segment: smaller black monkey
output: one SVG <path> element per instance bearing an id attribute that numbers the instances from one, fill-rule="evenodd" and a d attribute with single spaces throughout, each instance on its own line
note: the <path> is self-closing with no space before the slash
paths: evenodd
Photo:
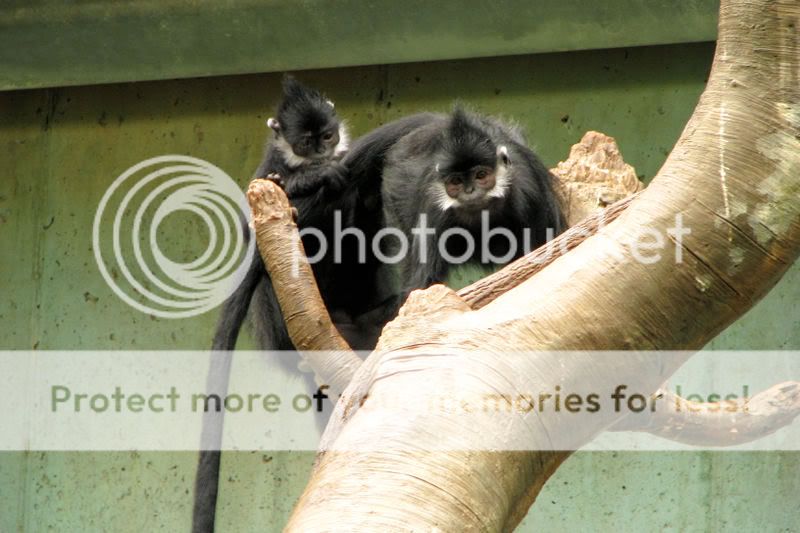
<path id="1" fill-rule="evenodd" d="M 565 230 L 565 221 L 554 188 L 556 179 L 525 143 L 523 136 L 516 128 L 495 118 L 468 112 L 459 107 L 450 115 L 429 116 L 425 123 L 400 138 L 387 152 L 382 175 L 382 192 L 386 224 L 400 229 L 410 242 L 410 249 L 403 262 L 403 292 L 445 282 L 453 265 L 447 258 L 459 258 L 461 264 L 493 265 L 483 256 L 502 259 L 506 263 L 518 258 Z M 423 214 L 431 239 L 421 246 L 420 220 Z M 487 233 L 495 229 L 491 237 Z"/>
<path id="2" fill-rule="evenodd" d="M 349 184 L 347 170 L 339 161 L 346 152 L 349 140 L 346 129 L 334 110 L 334 105 L 317 91 L 300 83 L 292 77 L 286 76 L 283 81 L 283 97 L 276 114 L 266 122 L 273 134 L 254 177 L 272 179 L 283 187 L 296 213 L 298 226 L 318 228 L 328 235 L 334 212 L 342 213 L 344 225 L 354 224 L 352 220 L 357 193 Z M 212 358 L 207 381 L 207 393 L 225 397 L 230 373 L 231 357 L 242 325 L 250 308 L 257 342 L 262 350 L 293 350 L 271 281 L 260 257 L 256 256 L 239 286 L 225 302 L 217 326 L 212 346 Z M 223 417 L 223 412 L 208 412 L 204 416 L 200 456 L 196 475 L 192 531 L 196 533 L 213 533 L 219 478 Z M 370 278 L 357 270 L 342 280 L 339 267 L 326 259 L 312 265 L 323 298 L 331 311 L 343 308 L 358 311 L 362 303 L 352 285 L 357 281 L 367 286 Z M 319 243 L 316 239 L 304 239 L 304 245 L 308 256 L 316 255 Z M 253 238 L 245 226 L 248 237 Z"/>
<path id="3" fill-rule="evenodd" d="M 294 200 L 313 194 L 329 194 L 343 189 L 347 184 L 347 170 L 339 161 L 348 149 L 349 139 L 346 128 L 336 114 L 333 102 L 324 98 L 318 91 L 303 85 L 291 76 L 285 76 L 283 83 L 283 98 L 277 109 L 276 116 L 268 119 L 266 124 L 274 133 L 274 138 L 268 145 L 263 160 L 254 177 L 269 177 L 279 182 L 284 188 L 288 198 Z"/>
<path id="4" fill-rule="evenodd" d="M 349 136 L 345 125 L 338 117 L 333 103 L 317 91 L 288 76 L 283 80 L 283 97 L 274 117 L 267 120 L 267 125 L 273 132 L 273 139 L 268 143 L 264 158 L 254 176 L 273 180 L 283 188 L 296 214 L 299 229 L 315 228 L 318 234 L 302 238 L 307 257 L 318 256 L 321 234 L 328 244 L 334 242 L 334 222 L 338 216 L 342 228 L 356 227 L 368 234 L 375 231 L 376 212 L 380 214 L 380 206 L 367 208 L 364 204 L 367 182 L 354 180 L 343 159 L 349 151 Z M 336 262 L 333 253 L 328 253 L 312 266 L 321 295 L 335 323 L 346 340 L 356 349 L 372 349 L 377 338 L 376 328 L 362 320 L 355 325 L 355 317 L 368 316 L 381 302 L 375 290 L 377 265 L 368 251 L 364 261 L 359 261 L 358 241 L 346 238 L 341 241 L 341 257 Z M 288 336 L 278 304 L 263 265 L 259 265 L 264 278 L 256 290 L 251 304 L 253 329 L 260 349 L 290 350 L 294 348 Z"/>

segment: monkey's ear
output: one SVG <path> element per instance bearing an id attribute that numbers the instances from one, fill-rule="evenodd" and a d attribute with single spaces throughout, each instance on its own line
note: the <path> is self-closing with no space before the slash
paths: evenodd
<path id="1" fill-rule="evenodd" d="M 281 132 L 280 131 L 280 125 L 277 119 L 270 117 L 266 122 L 267 126 L 273 130 L 277 133 Z"/>
<path id="2" fill-rule="evenodd" d="M 507 148 L 505 145 L 502 145 L 498 147 L 497 152 L 497 157 L 501 160 L 504 165 L 508 165 L 510 161 Z"/>
<path id="3" fill-rule="evenodd" d="M 328 99 L 326 99 L 326 103 L 332 108 L 335 108 L 335 106 L 334 102 Z"/>

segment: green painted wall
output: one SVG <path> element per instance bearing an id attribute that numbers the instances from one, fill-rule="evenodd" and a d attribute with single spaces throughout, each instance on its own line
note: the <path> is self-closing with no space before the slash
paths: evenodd
<path id="1" fill-rule="evenodd" d="M 583 0 L 420 0 L 226 0 L 100 0 L 4 0 L 0 6 L 0 90 L 193 77 L 451 59 L 604 48 L 709 41 L 715 38 L 719 0 L 605 0 L 596 3 Z"/>
<path id="2" fill-rule="evenodd" d="M 0 94 L 0 250 L 0 349 L 207 349 L 217 312 L 186 320 L 164 320 L 141 315 L 116 298 L 100 276 L 91 253 L 91 224 L 99 199 L 116 176 L 134 163 L 159 154 L 186 154 L 206 159 L 236 177 L 243 187 L 260 159 L 265 130 L 263 123 L 278 96 L 278 75 L 266 74 L 4 92 Z M 554 166 L 587 129 L 597 129 L 616 137 L 626 158 L 646 180 L 654 175 L 680 133 L 704 85 L 714 47 L 707 43 L 307 71 L 300 78 L 325 90 L 357 134 L 393 118 L 419 110 L 448 109 L 454 96 L 486 112 L 503 114 L 520 122 L 545 161 Z M 800 453 L 579 453 L 572 457 L 547 485 L 525 524 L 525 530 L 664 530 L 677 531 L 746 530 L 795 531 L 800 523 Z M 0 453 L 0 531 L 180 531 L 188 528 L 195 453 Z M 225 453 L 219 518 L 223 531 L 279 530 L 303 486 L 312 457 L 309 453 Z M 764 301 L 711 344 L 717 348 L 800 349 L 800 270 L 796 266 Z M 174 243 L 186 242 L 186 256 L 203 236 L 187 227 L 166 237 Z M 247 338 L 239 346 L 253 346 Z"/>

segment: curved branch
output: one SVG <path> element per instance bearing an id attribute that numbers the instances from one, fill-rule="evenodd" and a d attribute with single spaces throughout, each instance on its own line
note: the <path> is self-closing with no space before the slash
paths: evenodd
<path id="1" fill-rule="evenodd" d="M 550 412 L 535 412 L 535 424 L 525 416 L 484 419 L 466 428 L 446 412 L 431 412 L 428 402 L 448 391 L 466 393 L 488 387 L 502 392 L 521 374 L 538 383 L 590 384 L 603 391 L 619 383 L 636 383 L 643 390 L 655 390 L 682 364 L 681 356 L 660 365 L 643 350 L 697 350 L 749 309 L 772 288 L 800 253 L 800 82 L 799 3 L 795 0 L 721 0 L 719 45 L 708 85 L 693 116 L 658 176 L 616 221 L 537 274 L 479 309 L 459 308 L 456 295 L 441 287 L 420 292 L 419 298 L 447 300 L 449 315 L 433 322 L 428 315 L 402 312 L 384 331 L 378 347 L 357 373 L 342 399 L 358 398 L 359 403 L 338 402 L 336 410 L 344 423 L 334 431 L 325 431 L 329 452 L 322 456 L 287 526 L 287 531 L 325 530 L 332 524 L 343 530 L 433 529 L 506 531 L 515 528 L 549 475 L 568 454 L 534 450 L 498 453 L 497 447 L 523 440 L 547 443 L 551 435 L 566 434 L 577 444 L 584 443 L 619 420 L 623 414 L 603 409 L 578 424 Z M 666 237 L 666 259 L 644 263 L 631 247 L 645 228 L 665 234 L 679 218 L 692 234 L 687 238 Z M 515 359 L 515 365 L 506 365 L 502 355 L 523 350 L 536 353 L 570 350 L 631 350 L 624 365 L 613 365 L 600 358 L 556 360 L 537 355 Z M 361 406 L 345 418 L 341 410 L 348 405 Z M 496 446 L 478 447 L 488 437 Z"/>
<path id="2" fill-rule="evenodd" d="M 629 414 L 612 427 L 610 431 L 630 431 L 645 432 L 674 441 L 696 446 L 730 446 L 750 442 L 771 434 L 791 423 L 800 413 L 800 382 L 791 381 L 775 385 L 750 398 L 743 398 L 721 402 L 693 402 L 680 397 L 670 391 L 660 390 L 653 396 L 658 399 L 656 413 Z"/>
<path id="3" fill-rule="evenodd" d="M 292 342 L 314 371 L 318 381 L 329 385 L 332 393 L 337 394 L 344 390 L 356 370 L 362 363 L 336 329 L 323 302 L 312 271 L 307 259 L 288 200 L 282 189 L 269 180 L 257 179 L 250 183 L 247 194 L 252 214 L 252 222 L 256 235 L 257 247 L 268 270 Z"/>

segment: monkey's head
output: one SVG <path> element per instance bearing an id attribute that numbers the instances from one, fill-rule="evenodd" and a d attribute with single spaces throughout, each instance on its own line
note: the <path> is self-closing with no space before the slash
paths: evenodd
<path id="1" fill-rule="evenodd" d="M 458 107 L 453 114 L 447 127 L 442 133 L 441 146 L 435 165 L 436 178 L 439 188 L 438 203 L 443 210 L 452 209 L 476 210 L 486 208 L 493 199 L 503 197 L 507 186 L 510 160 L 507 147 L 503 145 L 496 145 L 486 128 L 462 109 Z"/>
<path id="2" fill-rule="evenodd" d="M 302 84 L 289 75 L 283 79 L 283 98 L 277 110 L 276 117 L 268 119 L 267 124 L 275 133 L 277 141 L 282 142 L 284 150 L 289 148 L 294 155 L 307 160 L 329 159 L 347 148 L 342 146 L 346 141 L 343 127 L 336 114 L 333 102 L 325 98 L 317 91 Z"/>

